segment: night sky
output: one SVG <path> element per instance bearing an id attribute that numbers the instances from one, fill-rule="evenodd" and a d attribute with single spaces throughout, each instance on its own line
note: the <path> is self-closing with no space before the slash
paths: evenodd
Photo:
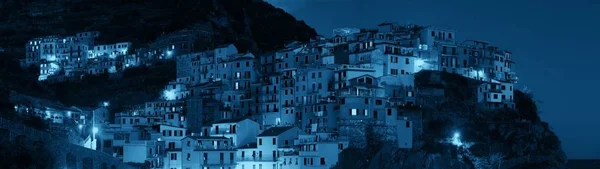
<path id="1" fill-rule="evenodd" d="M 393 21 L 403 24 L 410 23 L 428 25 L 450 26 L 456 30 L 459 40 L 482 40 L 513 52 L 513 58 L 516 63 L 515 70 L 519 79 L 518 88 L 528 87 L 534 94 L 534 99 L 541 101 L 540 106 L 542 119 L 550 124 L 562 142 L 564 150 L 570 159 L 600 158 L 600 111 L 597 110 L 600 92 L 600 73 L 598 64 L 600 60 L 600 18 L 600 0 L 266 0 L 273 4 L 288 11 L 300 20 L 304 20 L 324 36 L 331 36 L 333 28 L 343 27 L 372 28 L 383 21 Z"/>

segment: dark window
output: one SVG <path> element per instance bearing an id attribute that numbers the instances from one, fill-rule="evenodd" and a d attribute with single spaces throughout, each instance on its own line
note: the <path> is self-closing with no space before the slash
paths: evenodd
<path id="1" fill-rule="evenodd" d="M 259 145 L 262 145 L 262 140 L 263 139 L 259 138 Z"/>
<path id="2" fill-rule="evenodd" d="M 324 156 L 323 158 L 322 156 L 320 159 L 320 164 L 322 165 L 326 165 L 325 160 Z"/>
<path id="3" fill-rule="evenodd" d="M 276 145 L 276 138 L 272 138 L 272 144 L 275 145 Z"/>

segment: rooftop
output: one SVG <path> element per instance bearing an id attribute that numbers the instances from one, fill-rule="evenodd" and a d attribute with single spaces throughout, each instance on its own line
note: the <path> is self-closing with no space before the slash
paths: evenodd
<path id="1" fill-rule="evenodd" d="M 216 124 L 231 123 L 235 123 L 240 122 L 247 119 L 248 118 L 237 118 L 235 119 L 226 119 L 213 123 Z"/>
<path id="2" fill-rule="evenodd" d="M 288 126 L 284 127 L 274 127 L 270 128 L 267 130 L 258 135 L 259 137 L 264 136 L 277 136 L 295 127 L 296 126 Z"/>

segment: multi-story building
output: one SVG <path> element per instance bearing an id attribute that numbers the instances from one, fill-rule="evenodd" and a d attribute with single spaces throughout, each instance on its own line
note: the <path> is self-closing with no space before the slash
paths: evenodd
<path id="1" fill-rule="evenodd" d="M 180 161 L 181 166 L 180 166 L 174 168 L 190 169 L 195 168 L 201 169 L 207 168 L 219 168 L 228 169 L 235 168 L 236 164 L 235 155 L 237 151 L 229 138 L 224 137 L 198 136 L 187 136 L 181 140 L 182 149 L 181 150 L 182 156 L 178 158 L 175 154 L 167 160 L 171 161 Z M 171 164 L 176 164 L 175 162 Z"/>
<path id="2" fill-rule="evenodd" d="M 295 149 L 288 151 L 283 151 L 279 157 L 277 163 L 278 169 L 301 169 L 305 168 L 324 169 L 328 169 L 334 167 L 338 161 L 338 154 L 348 147 L 348 139 L 345 137 L 341 137 L 334 133 L 315 133 L 310 135 L 299 135 L 298 139 L 294 140 L 294 145 Z"/>
<path id="3" fill-rule="evenodd" d="M 266 169 L 278 169 L 278 159 L 286 152 L 294 150 L 294 141 L 301 135 L 305 134 L 301 129 L 296 127 L 291 126 L 289 127 L 272 127 L 258 135 L 256 138 L 256 146 L 250 145 L 240 148 L 237 153 L 238 161 L 237 168 L 257 168 L 255 167 Z"/>
<path id="4" fill-rule="evenodd" d="M 235 147 L 241 147 L 250 143 L 255 142 L 256 136 L 261 132 L 260 125 L 256 122 L 247 118 L 241 118 L 239 119 L 231 119 L 223 120 L 213 123 L 210 128 L 205 128 L 202 135 L 206 136 L 221 137 L 225 137 L 231 140 L 231 145 Z"/>

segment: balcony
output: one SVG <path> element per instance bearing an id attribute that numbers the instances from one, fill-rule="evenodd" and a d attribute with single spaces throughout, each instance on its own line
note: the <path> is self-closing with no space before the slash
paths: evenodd
<path id="1" fill-rule="evenodd" d="M 316 135 L 306 135 L 303 139 L 302 135 L 299 139 L 295 140 L 295 144 L 298 145 L 306 144 L 325 143 L 337 142 L 347 140 L 349 140 L 350 139 L 346 136 L 339 136 L 327 133 L 319 133 Z M 319 137 L 316 136 L 318 135 Z"/>
<path id="2" fill-rule="evenodd" d="M 211 151 L 211 150 L 215 151 L 224 150 L 236 150 L 235 146 L 231 145 L 217 145 L 219 146 L 211 145 L 199 145 L 195 146 L 194 150 L 205 151 Z"/>
<path id="3" fill-rule="evenodd" d="M 248 161 L 265 162 L 275 162 L 278 160 L 276 159 L 263 157 L 237 157 L 236 160 L 239 161 Z"/>
<path id="4" fill-rule="evenodd" d="M 365 69 L 372 70 L 373 68 L 372 66 L 364 65 L 342 65 L 342 67 L 338 68 L 336 68 L 336 70 L 351 69 Z"/>

